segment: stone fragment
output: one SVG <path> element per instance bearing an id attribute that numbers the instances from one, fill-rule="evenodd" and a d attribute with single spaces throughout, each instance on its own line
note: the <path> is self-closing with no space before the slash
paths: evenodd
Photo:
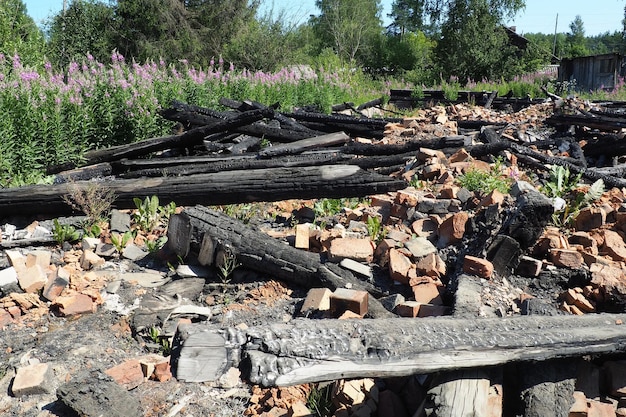
<path id="1" fill-rule="evenodd" d="M 52 252 L 45 250 L 34 250 L 36 251 L 31 251 L 26 254 L 25 264 L 27 268 L 35 265 L 39 265 L 44 271 L 49 267 L 51 262 Z"/>
<path id="2" fill-rule="evenodd" d="M 463 262 L 463 271 L 468 274 L 476 275 L 482 278 L 491 278 L 493 271 L 493 265 L 488 260 L 472 256 L 466 255 Z"/>
<path id="3" fill-rule="evenodd" d="M 399 294 L 393 294 L 388 296 L 382 297 L 378 300 L 383 306 L 386 310 L 393 312 L 397 305 L 401 304 L 405 301 L 405 297 L 403 295 Z"/>
<path id="4" fill-rule="evenodd" d="M 313 288 L 309 290 L 301 308 L 301 312 L 306 314 L 307 312 L 314 311 L 326 311 L 330 309 L 330 297 L 332 293 L 331 289 L 325 288 Z"/>
<path id="5" fill-rule="evenodd" d="M 368 312 L 368 295 L 367 291 L 354 290 L 343 288 L 338 288 L 330 295 L 330 311 L 335 316 L 341 315 L 344 311 L 349 310 L 362 317 Z"/>
<path id="6" fill-rule="evenodd" d="M 0 271 L 0 287 L 4 287 L 13 284 L 17 284 L 18 282 L 18 278 L 17 273 L 15 267 L 11 266 L 12 267 L 5 268 L 1 270 Z"/>
<path id="7" fill-rule="evenodd" d="M 20 251 L 16 250 L 6 250 L 5 253 L 10 263 L 15 269 L 19 271 L 19 269 L 25 268 L 26 264 L 26 258 Z"/>
<path id="8" fill-rule="evenodd" d="M 117 253 L 117 249 L 116 248 L 113 244 L 100 242 L 96 245 L 95 250 L 95 254 L 101 257 L 108 258 L 112 257 Z"/>
<path id="9" fill-rule="evenodd" d="M 140 404 L 138 399 L 112 380 L 107 376 L 96 371 L 88 374 L 77 375 L 68 382 L 59 387 L 57 391 L 58 398 L 78 415 L 93 417 L 97 416 L 118 417 L 140 416 L 144 415 L 144 411 Z"/>
<path id="10" fill-rule="evenodd" d="M 99 266 L 105 263 L 105 260 L 93 252 L 93 250 L 88 249 L 83 251 L 80 261 L 81 268 L 84 270 L 89 270 L 93 267 Z"/>
<path id="11" fill-rule="evenodd" d="M 157 272 L 128 272 L 120 275 L 119 278 L 123 281 L 136 284 L 146 288 L 158 287 L 163 285 L 171 279 L 164 274 Z"/>
<path id="12" fill-rule="evenodd" d="M 12 323 L 13 323 L 14 319 L 13 315 L 8 312 L 7 310 L 0 308 L 0 330 L 4 329 L 7 326 Z"/>
<path id="13" fill-rule="evenodd" d="M 604 242 L 603 241 L 602 249 L 615 261 L 620 261 L 622 262 L 626 261 L 626 245 L 623 238 L 616 232 L 609 230 L 603 230 L 602 234 Z"/>
<path id="14" fill-rule="evenodd" d="M 581 231 L 589 231 L 602 227 L 606 222 L 606 212 L 602 208 L 588 207 L 581 210 L 574 220 L 574 226 L 576 230 Z"/>
<path id="15" fill-rule="evenodd" d="M 421 307 L 422 303 L 415 301 L 404 301 L 396 306 L 394 312 L 398 315 L 402 317 L 412 317 L 414 318 L 418 316 L 420 307 Z"/>
<path id="16" fill-rule="evenodd" d="M 349 258 L 345 258 L 339 263 L 342 267 L 351 271 L 357 274 L 367 278 L 373 278 L 373 273 L 371 267 L 362 263 Z"/>
<path id="17" fill-rule="evenodd" d="M 584 393 L 578 391 L 574 391 L 573 396 L 574 398 L 574 402 L 570 408 L 569 412 L 568 417 L 587 417 L 588 410 L 588 406 L 587 399 Z"/>
<path id="18" fill-rule="evenodd" d="M 137 261 L 143 259 L 149 254 L 134 244 L 128 244 L 124 249 L 122 253 L 123 257 L 132 261 Z"/>
<path id="19" fill-rule="evenodd" d="M 155 364 L 153 376 L 154 379 L 160 382 L 165 382 L 169 380 L 173 377 L 171 370 L 170 361 L 165 361 Z"/>
<path id="20" fill-rule="evenodd" d="M 449 184 L 451 185 L 446 185 L 440 189 L 439 193 L 439 197 L 441 198 L 448 199 L 457 199 L 459 191 L 460 191 L 460 187 L 456 186 Z"/>
<path id="21" fill-rule="evenodd" d="M 52 309 L 58 311 L 59 315 L 64 316 L 69 316 L 81 314 L 94 313 L 97 307 L 92 298 L 84 294 L 79 294 L 68 296 L 57 296 L 51 307 Z"/>
<path id="22" fill-rule="evenodd" d="M 551 249 L 550 252 L 550 258 L 551 262 L 555 265 L 559 267 L 563 267 L 573 269 L 578 269 L 583 265 L 584 261 L 583 257 L 580 252 L 574 250 L 562 249 Z"/>
<path id="23" fill-rule="evenodd" d="M 439 225 L 434 219 L 427 218 L 415 220 L 412 224 L 411 227 L 414 233 L 419 237 L 424 237 L 429 239 L 432 237 L 436 237 Z"/>
<path id="24" fill-rule="evenodd" d="M 417 261 L 416 266 L 416 270 L 417 274 L 424 275 L 431 277 L 440 277 L 446 274 L 446 267 L 445 263 L 437 253 L 430 253 Z"/>
<path id="25" fill-rule="evenodd" d="M 17 369 L 17 372 L 11 386 L 12 394 L 17 397 L 20 397 L 24 395 L 29 395 L 48 394 L 54 392 L 55 380 L 54 374 L 49 364 L 45 363 L 37 363 L 26 366 Z"/>
<path id="26" fill-rule="evenodd" d="M 505 196 L 504 194 L 496 189 L 494 189 L 481 200 L 479 204 L 479 207 L 485 207 L 490 206 L 496 204 L 500 206 L 503 204 Z"/>
<path id="27" fill-rule="evenodd" d="M 18 270 L 18 281 L 20 286 L 25 292 L 30 293 L 35 293 L 42 289 L 47 282 L 47 277 L 45 272 L 40 265 L 34 263 L 29 267 L 25 267 L 24 269 Z"/>
<path id="28" fill-rule="evenodd" d="M 469 160 L 470 159 L 470 155 L 466 149 L 462 148 L 458 150 L 447 159 L 451 163 L 464 162 Z"/>
<path id="29" fill-rule="evenodd" d="M 54 301 L 63 291 L 70 283 L 70 272 L 64 267 L 58 267 L 49 277 L 45 286 L 42 293 L 43 297 L 50 301 Z"/>
<path id="30" fill-rule="evenodd" d="M 443 247 L 457 243 L 462 239 L 466 228 L 466 224 L 469 219 L 469 214 L 463 210 L 462 212 L 456 213 L 444 220 L 438 229 L 438 246 Z"/>
<path id="31" fill-rule="evenodd" d="M 442 302 L 439 290 L 439 286 L 432 282 L 427 282 L 414 285 L 411 288 L 413 292 L 415 300 L 416 301 L 423 304 L 442 304 Z"/>
<path id="32" fill-rule="evenodd" d="M 118 365 L 111 367 L 104 372 L 127 390 L 130 390 L 135 388 L 144 382 L 144 375 L 140 361 L 136 359 L 130 359 Z"/>
<path id="33" fill-rule="evenodd" d="M 409 280 L 409 274 L 411 270 L 414 266 L 408 257 L 403 254 L 397 249 L 394 248 L 389 250 L 389 261 L 388 265 L 390 276 L 393 280 L 397 281 L 404 284 L 408 284 Z"/>
<path id="34" fill-rule="evenodd" d="M 404 190 L 397 191 L 394 202 L 398 204 L 404 205 L 408 207 L 415 207 L 418 203 L 420 198 L 417 192 L 406 189 Z"/>
<path id="35" fill-rule="evenodd" d="M 84 236 L 81 242 L 81 249 L 84 250 L 90 250 L 95 251 L 97 246 L 97 245 L 101 243 L 101 240 L 98 238 Z"/>
<path id="36" fill-rule="evenodd" d="M 519 264 L 516 270 L 516 274 L 527 277 L 534 277 L 539 276 L 542 269 L 543 264 L 540 260 L 527 256 L 521 256 Z"/>
<path id="37" fill-rule="evenodd" d="M 130 230 L 131 218 L 130 214 L 123 212 L 119 210 L 113 209 L 110 214 L 110 228 L 111 232 L 115 232 L 121 235 Z"/>
<path id="38" fill-rule="evenodd" d="M 396 242 L 398 242 L 403 243 L 408 241 L 412 238 L 410 234 L 394 229 L 392 229 L 388 231 L 386 235 L 386 239 L 390 239 Z"/>
<path id="39" fill-rule="evenodd" d="M 307 407 L 305 403 L 301 401 L 297 401 L 291 405 L 288 410 L 288 417 L 313 417 L 316 415 L 310 411 Z"/>
<path id="40" fill-rule="evenodd" d="M 218 380 L 218 382 L 221 388 L 228 389 L 233 388 L 237 386 L 241 383 L 240 376 L 241 376 L 241 372 L 238 368 L 234 367 L 230 367 Z"/>
<path id="41" fill-rule="evenodd" d="M 616 417 L 616 408 L 613 404 L 590 399 L 588 402 L 588 408 L 587 417 Z"/>
<path id="42" fill-rule="evenodd" d="M 310 224 L 297 224 L 295 232 L 295 248 L 299 249 L 308 250 L 309 248 L 309 238 Z"/>
<path id="43" fill-rule="evenodd" d="M 346 238 L 336 238 L 331 241 L 329 252 L 329 260 L 337 262 L 345 258 L 347 258 L 362 262 L 372 262 L 374 250 L 374 246 L 370 239 Z"/>
<path id="44" fill-rule="evenodd" d="M 431 253 L 436 253 L 437 249 L 429 240 L 423 237 L 417 237 L 412 239 L 404 244 L 405 248 L 409 250 L 412 256 L 416 258 L 420 258 L 425 256 Z"/>

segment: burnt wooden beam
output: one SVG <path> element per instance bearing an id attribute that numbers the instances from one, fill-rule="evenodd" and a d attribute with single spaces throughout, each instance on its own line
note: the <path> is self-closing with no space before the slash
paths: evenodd
<path id="1" fill-rule="evenodd" d="M 193 253 L 201 265 L 214 265 L 216 255 L 220 246 L 226 247 L 244 267 L 308 288 L 319 286 L 330 286 L 333 290 L 347 285 L 352 288 L 367 291 L 375 295 L 382 295 L 371 283 L 357 279 L 350 272 L 330 263 L 324 263 L 320 254 L 308 252 L 291 247 L 224 214 L 201 206 L 189 207 L 181 213 L 170 218 L 168 229 L 168 247 L 175 253 L 184 258 Z M 370 315 L 375 316 L 391 316 L 376 299 L 370 298 Z"/>
<path id="2" fill-rule="evenodd" d="M 73 186 L 79 189 L 86 189 L 97 185 L 113 191 L 116 197 L 114 204 L 117 208 L 135 208 L 133 198 L 137 197 L 142 198 L 155 195 L 163 202 L 173 201 L 178 205 L 193 205 L 197 204 L 218 205 L 265 201 L 276 201 L 294 199 L 357 197 L 399 190 L 406 186 L 406 182 L 364 170 L 356 166 L 348 165 L 323 165 L 314 167 L 282 168 L 251 170 L 242 175 L 241 171 L 231 171 L 189 176 L 140 179 L 107 180 L 96 183 L 89 181 L 77 181 L 71 184 L 47 185 L 38 185 L 7 189 L 0 189 L 0 217 L 19 213 L 24 215 L 39 214 L 70 214 L 72 209 L 63 201 L 63 196 L 70 194 Z"/>
<path id="3" fill-rule="evenodd" d="M 262 158 L 268 158 L 276 156 L 291 155 L 318 148 L 344 144 L 350 141 L 350 137 L 343 132 L 337 132 L 305 139 L 287 144 L 267 147 L 258 152 L 258 156 Z"/>
<path id="4" fill-rule="evenodd" d="M 560 114 L 558 115 L 554 115 L 546 119 L 545 123 L 554 126 L 571 126 L 586 127 L 603 131 L 611 131 L 620 130 L 626 127 L 626 118 L 611 117 L 603 116 L 569 115 Z"/>
<path id="5" fill-rule="evenodd" d="M 242 113 L 230 119 L 219 121 L 211 125 L 199 127 L 189 130 L 182 134 L 148 139 L 130 144 L 117 146 L 99 150 L 90 151 L 85 154 L 85 161 L 83 165 L 91 165 L 103 162 L 109 162 L 125 158 L 133 158 L 146 155 L 156 151 L 174 148 L 181 148 L 191 147 L 202 144 L 204 137 L 211 134 L 231 130 L 237 127 L 249 124 L 272 115 L 270 110 L 252 110 L 251 111 Z M 48 174 L 53 174 L 75 167 L 65 165 L 48 168 Z"/>
<path id="6" fill-rule="evenodd" d="M 287 386 L 313 382 L 352 378 L 377 377 L 385 378 L 430 373 L 446 370 L 476 368 L 525 361 L 543 361 L 556 358 L 626 352 L 626 314 L 591 314 L 582 316 L 525 316 L 498 318 L 458 319 L 448 317 L 334 320 L 318 320 L 298 319 L 285 323 L 272 323 L 244 330 L 233 328 L 224 329 L 205 324 L 181 325 L 173 343 L 173 359 L 175 374 L 178 379 L 189 382 L 214 381 L 231 366 L 238 366 L 253 384 Z"/>

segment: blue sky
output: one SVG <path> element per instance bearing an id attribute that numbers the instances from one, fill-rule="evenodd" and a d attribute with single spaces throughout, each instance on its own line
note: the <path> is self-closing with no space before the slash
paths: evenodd
<path id="1" fill-rule="evenodd" d="M 548 34 L 554 32 L 558 17 L 557 32 L 568 32 L 570 23 L 575 19 L 576 15 L 580 15 L 584 23 L 586 35 L 590 36 L 622 29 L 621 22 L 624 16 L 625 0 L 526 0 L 526 9 L 518 14 L 516 18 L 507 24 L 516 25 L 518 33 L 533 33 L 538 32 Z M 310 14 L 314 14 L 317 10 L 314 5 L 316 0 L 263 0 L 264 6 L 269 9 L 273 3 L 275 11 L 283 10 L 286 17 L 295 22 L 304 22 Z M 63 0 L 23 0 L 27 7 L 29 13 L 38 24 L 51 14 L 61 11 L 63 4 Z M 392 0 L 382 0 L 383 8 L 383 18 L 390 10 Z"/>

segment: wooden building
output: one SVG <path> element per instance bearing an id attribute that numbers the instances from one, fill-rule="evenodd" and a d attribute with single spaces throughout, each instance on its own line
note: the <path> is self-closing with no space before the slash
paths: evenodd
<path id="1" fill-rule="evenodd" d="M 558 78 L 559 82 L 567 82 L 572 83 L 571 88 L 578 91 L 612 90 L 626 74 L 626 62 L 621 54 L 614 53 L 605 54 L 563 59 L 562 59 L 559 67 Z"/>

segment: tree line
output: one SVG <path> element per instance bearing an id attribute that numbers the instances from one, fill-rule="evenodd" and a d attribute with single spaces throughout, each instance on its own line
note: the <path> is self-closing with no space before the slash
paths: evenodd
<path id="1" fill-rule="evenodd" d="M 570 32 L 555 34 L 526 34 L 524 43 L 502 23 L 524 10 L 525 0 L 394 0 L 390 14 L 391 24 L 383 27 L 381 0 L 316 0 L 317 13 L 301 24 L 293 24 L 284 12 L 260 11 L 263 0 L 71 0 L 67 8 L 48 19 L 43 28 L 39 28 L 27 14 L 22 0 L 3 0 L 0 4 L 0 52 L 7 56 L 19 54 L 24 62 L 35 66 L 47 61 L 57 68 L 67 68 L 70 62 L 84 60 L 88 54 L 101 62 L 110 62 L 112 50 L 135 62 L 164 61 L 175 64 L 208 67 L 220 59 L 237 67 L 252 70 L 273 71 L 286 65 L 303 64 L 358 68 L 376 76 L 397 76 L 421 85 L 454 78 L 462 84 L 468 81 L 511 79 L 517 75 L 535 70 L 560 58 L 611 52 L 623 53 L 626 49 L 624 30 L 591 37 L 585 36 L 584 23 L 579 16 L 570 24 Z"/>

